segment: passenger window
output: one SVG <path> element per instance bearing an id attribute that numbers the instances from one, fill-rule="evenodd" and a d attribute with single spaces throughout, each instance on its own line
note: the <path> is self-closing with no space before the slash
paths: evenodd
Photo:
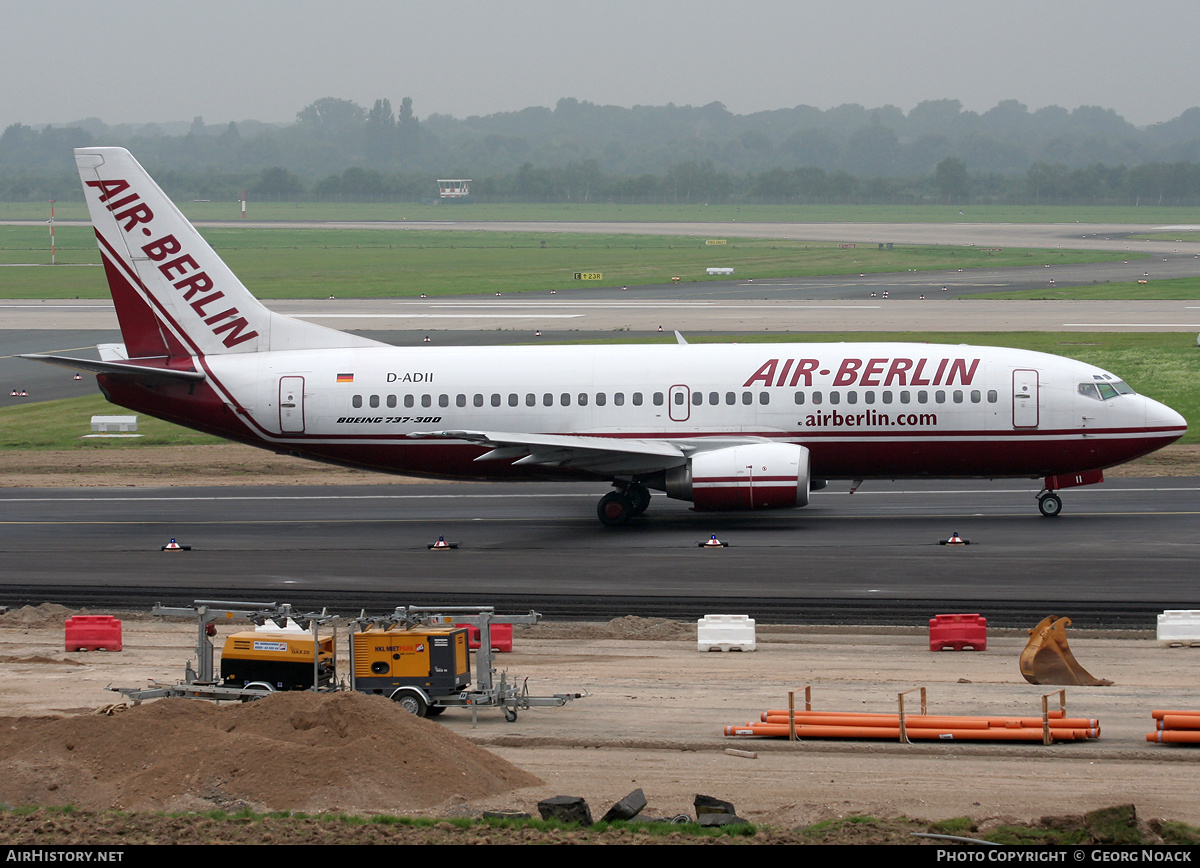
<path id="1" fill-rule="evenodd" d="M 923 404 L 928 403 L 928 392 L 925 390 L 919 390 L 917 393 L 917 402 Z"/>
<path id="2" fill-rule="evenodd" d="M 354 395 L 352 398 L 352 407 L 357 408 L 361 408 L 363 404 L 363 400 L 361 395 Z"/>
<path id="3" fill-rule="evenodd" d="M 907 390 L 901 390 L 899 393 L 900 402 L 904 404 L 910 403 L 910 392 Z"/>
<path id="4" fill-rule="evenodd" d="M 674 399 L 674 403 L 679 406 L 682 406 L 684 402 L 684 393 L 680 392 L 676 392 L 673 397 Z"/>
<path id="5" fill-rule="evenodd" d="M 873 390 L 869 390 L 864 392 L 864 402 L 869 405 L 870 405 L 875 403 L 875 394 Z"/>
<path id="6" fill-rule="evenodd" d="M 439 406 L 444 408 L 449 406 L 449 396 L 446 394 L 440 394 L 439 397 Z M 465 402 L 465 395 L 464 400 Z"/>
<path id="7" fill-rule="evenodd" d="M 615 406 L 624 406 L 624 397 L 625 397 L 623 393 L 618 392 L 614 394 L 613 398 L 613 402 Z"/>
<path id="8" fill-rule="evenodd" d="M 371 408 L 378 408 L 380 404 L 380 400 L 378 395 L 371 395 L 369 399 L 369 404 Z"/>
<path id="9" fill-rule="evenodd" d="M 467 402 L 467 398 L 465 394 L 457 394 L 455 401 L 457 407 L 465 407 Z"/>
<path id="10" fill-rule="evenodd" d="M 663 393 L 659 392 L 655 392 L 653 395 L 653 404 L 656 406 L 662 406 L 664 402 L 664 398 Z"/>
<path id="11" fill-rule="evenodd" d="M 500 407 L 502 403 L 502 396 L 497 393 L 492 393 L 490 401 L 492 407 Z"/>
<path id="12" fill-rule="evenodd" d="M 935 402 L 939 404 L 944 404 L 946 399 L 946 394 L 944 390 L 937 390 L 935 393 Z"/>
<path id="13" fill-rule="evenodd" d="M 822 392 L 818 391 L 814 391 L 811 396 L 811 404 L 818 405 L 822 404 L 823 398 Z"/>
<path id="14" fill-rule="evenodd" d="M 769 403 L 770 396 L 769 392 L 765 391 L 761 391 L 759 394 L 759 405 L 768 405 Z"/>
<path id="15" fill-rule="evenodd" d="M 643 402 L 643 394 L 639 392 L 635 392 L 632 397 L 632 401 L 635 406 L 642 406 Z"/>
<path id="16" fill-rule="evenodd" d="M 698 406 L 703 404 L 703 393 L 697 391 L 692 394 L 692 403 Z"/>
<path id="17" fill-rule="evenodd" d="M 856 391 L 852 390 L 847 392 L 847 404 L 857 404 L 858 397 Z"/>
<path id="18" fill-rule="evenodd" d="M 411 394 L 406 394 L 403 399 L 403 403 L 406 408 L 410 408 L 414 407 L 415 403 L 415 397 Z"/>
<path id="19" fill-rule="evenodd" d="M 978 390 L 971 390 L 970 396 L 971 402 L 976 404 L 981 402 L 981 392 Z"/>
<path id="20" fill-rule="evenodd" d="M 890 391 L 886 391 L 881 393 L 882 397 L 882 403 L 887 404 L 893 403 L 893 396 Z"/>
<path id="21" fill-rule="evenodd" d="M 508 405 L 511 407 L 517 407 L 519 403 L 519 396 L 515 393 L 510 393 L 508 397 Z"/>
<path id="22" fill-rule="evenodd" d="M 805 402 L 805 393 L 801 391 L 796 391 L 794 397 L 795 403 L 798 405 L 803 405 Z"/>
<path id="23" fill-rule="evenodd" d="M 543 398 L 543 406 L 550 407 L 554 406 L 554 397 L 552 393 L 544 393 Z"/>
<path id="24" fill-rule="evenodd" d="M 560 396 L 560 404 L 565 407 L 571 405 L 571 395 L 568 393 L 562 393 Z"/>
<path id="25" fill-rule="evenodd" d="M 744 405 L 748 405 L 752 404 L 753 400 L 752 393 L 747 391 L 742 393 L 742 402 Z"/>
<path id="26" fill-rule="evenodd" d="M 988 402 L 993 404 L 998 402 L 998 392 L 995 390 L 989 390 L 987 394 L 987 398 Z"/>
<path id="27" fill-rule="evenodd" d="M 527 407 L 535 407 L 537 402 L 536 395 L 533 393 L 527 393 L 525 399 L 525 403 Z"/>
<path id="28" fill-rule="evenodd" d="M 397 397 L 394 395 L 388 395 L 386 399 L 386 403 L 388 408 L 395 408 L 397 405 Z"/>
<path id="29" fill-rule="evenodd" d="M 588 393 L 579 393 L 578 398 L 578 406 L 588 406 Z"/>
<path id="30" fill-rule="evenodd" d="M 715 405 L 719 404 L 720 400 L 720 396 L 718 392 L 709 392 L 708 403 L 711 405 Z"/>
<path id="31" fill-rule="evenodd" d="M 829 395 L 829 404 L 840 404 L 841 393 L 835 391 L 831 391 Z"/>
<path id="32" fill-rule="evenodd" d="M 596 395 L 595 402 L 597 406 L 604 406 L 607 400 L 606 393 L 602 392 L 598 392 Z"/>
<path id="33" fill-rule="evenodd" d="M 485 402 L 484 395 L 480 394 L 475 394 L 473 398 L 473 403 L 475 407 L 483 407 Z"/>
<path id="34" fill-rule="evenodd" d="M 727 392 L 725 398 L 725 403 L 728 405 L 732 405 L 736 404 L 736 393 L 732 392 Z"/>
<path id="35" fill-rule="evenodd" d="M 428 394 L 423 394 L 421 397 L 421 405 L 427 408 L 432 406 L 432 396 Z"/>
<path id="36" fill-rule="evenodd" d="M 953 401 L 955 403 L 963 403 L 963 392 L 960 390 L 955 390 L 952 395 Z"/>

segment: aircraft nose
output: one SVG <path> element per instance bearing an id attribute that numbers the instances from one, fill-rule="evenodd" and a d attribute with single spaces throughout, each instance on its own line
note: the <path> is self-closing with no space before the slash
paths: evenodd
<path id="1" fill-rule="evenodd" d="M 1187 431 L 1187 420 L 1179 413 L 1166 405 L 1152 399 L 1146 398 L 1146 421 L 1147 427 L 1155 429 L 1178 429 L 1177 436 L 1181 436 Z"/>

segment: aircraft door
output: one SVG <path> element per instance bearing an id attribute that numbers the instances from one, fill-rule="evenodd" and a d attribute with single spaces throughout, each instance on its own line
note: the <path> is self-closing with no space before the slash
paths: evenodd
<path id="1" fill-rule="evenodd" d="M 280 428 L 283 433 L 304 433 L 304 378 L 299 376 L 285 376 L 280 378 L 279 399 Z"/>
<path id="2" fill-rule="evenodd" d="M 687 385 L 674 385 L 670 387 L 668 396 L 669 410 L 669 417 L 672 421 L 685 422 L 690 418 L 690 391 Z"/>
<path id="3" fill-rule="evenodd" d="M 1038 371 L 1019 369 L 1013 371 L 1013 428 L 1037 428 L 1039 424 L 1039 400 Z"/>

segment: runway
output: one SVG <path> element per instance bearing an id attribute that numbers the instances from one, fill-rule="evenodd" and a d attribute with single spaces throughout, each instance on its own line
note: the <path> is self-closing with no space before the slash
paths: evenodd
<path id="1" fill-rule="evenodd" d="M 1200 512 L 1200 479 L 1124 480 L 1064 492 L 1064 514 L 1055 520 L 1038 516 L 1033 481 L 867 483 L 851 496 L 844 484 L 816 493 L 806 509 L 746 514 L 702 514 L 657 495 L 645 518 L 615 531 L 598 525 L 594 511 L 601 484 L 406 484 L 384 487 L 292 488 L 5 490 L 0 493 L 0 553 L 6 568 L 0 576 L 0 604 L 48 600 L 94 605 L 187 603 L 196 598 L 286 601 L 305 606 L 388 609 L 396 605 L 483 604 L 519 611 L 535 608 L 550 617 L 606 618 L 629 614 L 692 618 L 716 611 L 749 614 L 761 620 L 818 623 L 917 623 L 945 611 L 982 612 L 997 626 L 1026 626 L 1047 614 L 1068 614 L 1080 625 L 1152 629 L 1156 612 L 1169 608 L 1200 608 L 1195 572 L 1200 543 L 1194 532 Z M 437 552 L 426 547 L 440 536 L 461 544 L 457 551 Z M 176 554 L 159 551 L 172 536 L 193 550 Z M 729 548 L 703 550 L 697 544 L 715 533 Z M 954 531 L 971 542 L 958 548 L 938 545 Z"/>
<path id="2" fill-rule="evenodd" d="M 1200 479 L 1124 480 L 1064 492 L 1065 515 L 1052 521 L 1037 516 L 1034 481 L 867 484 L 852 496 L 836 488 L 817 493 L 806 510 L 705 516 L 658 495 L 646 518 L 616 532 L 598 525 L 594 509 L 604 485 L 399 485 L 382 488 L 0 491 L 1 603 L 40 602 L 146 605 L 212 596 L 291 601 L 308 605 L 496 604 L 566 617 L 659 614 L 690 618 L 712 611 L 744 611 L 764 620 L 914 624 L 936 612 L 985 610 L 996 623 L 1025 624 L 1048 613 L 1071 614 L 1079 624 L 1149 627 L 1163 608 L 1200 608 L 1195 582 Z M 969 296 L 1001 289 L 1072 285 L 1200 275 L 1200 250 L 1124 239 L 1128 227 L 1085 227 L 1092 247 L 1154 249 L 1155 258 L 1076 266 L 724 282 L 486 297 L 269 302 L 277 311 L 400 345 L 481 345 L 652 336 L 678 329 L 689 335 L 832 331 L 1200 331 L 1200 303 L 1181 301 L 1111 302 L 981 301 Z M 14 358 L 23 351 L 94 355 L 95 343 L 121 340 L 111 302 L 0 302 L 0 406 L 95 393 L 94 379 Z M 1079 227 L 991 227 L 997 244 L 1085 246 Z M 960 226 L 887 227 L 890 240 L 967 238 L 981 230 Z M 425 550 L 439 534 L 464 544 L 449 554 Z M 195 547 L 176 556 L 158 551 L 171 536 Z M 955 530 L 972 541 L 958 550 L 936 545 Z M 731 545 L 715 552 L 696 547 L 713 532 Z M 762 226 L 724 226 L 752 236 Z M 876 228 L 855 223 L 856 239 Z M 28 398 L 9 396 L 12 387 L 28 389 Z M 821 233 L 850 231 L 830 223 Z"/>

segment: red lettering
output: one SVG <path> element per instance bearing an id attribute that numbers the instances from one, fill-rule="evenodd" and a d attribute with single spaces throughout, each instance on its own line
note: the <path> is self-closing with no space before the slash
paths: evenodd
<path id="1" fill-rule="evenodd" d="M 250 340 L 258 336 L 256 331 L 251 331 L 246 334 L 242 334 L 243 330 L 248 327 L 248 323 L 243 316 L 212 329 L 214 335 L 226 331 L 232 332 L 222 342 L 228 349 L 245 341 Z"/>
<path id="2" fill-rule="evenodd" d="M 756 371 L 754 375 L 743 384 L 743 388 L 749 387 L 756 382 L 760 382 L 765 386 L 770 386 L 774 377 L 776 369 L 778 363 L 778 359 L 772 359 L 765 363 Z"/>
<path id="3" fill-rule="evenodd" d="M 921 379 L 921 375 L 927 360 L 923 358 L 918 360 L 916 368 L 913 373 L 911 379 L 910 384 L 914 386 L 929 385 L 930 381 L 927 379 Z"/>
<path id="4" fill-rule="evenodd" d="M 106 208 L 111 211 L 119 207 L 122 207 L 135 201 L 139 198 L 138 194 L 133 193 L 116 201 L 111 201 L 107 203 Z"/>
<path id="5" fill-rule="evenodd" d="M 191 306 L 199 316 L 204 317 L 205 315 L 204 306 L 211 302 L 223 297 L 223 293 L 219 291 L 211 295 L 206 296 L 195 301 L 191 302 Z"/>
<path id="6" fill-rule="evenodd" d="M 789 370 L 794 363 L 794 359 L 787 359 L 775 385 L 778 386 L 784 386 Z"/>
<path id="7" fill-rule="evenodd" d="M 205 271 L 200 271 L 173 284 L 176 289 L 183 290 L 187 287 L 187 291 L 184 294 L 184 300 L 190 300 L 197 292 L 205 292 L 216 287 Z"/>
<path id="8" fill-rule="evenodd" d="M 960 379 L 962 385 L 971 385 L 976 370 L 979 363 L 979 359 L 973 360 L 968 370 L 966 366 L 965 360 L 961 359 L 955 359 L 951 366 L 947 377 L 946 384 L 949 385 L 953 383 L 956 372 Z"/>
<path id="9" fill-rule="evenodd" d="M 205 323 L 211 325 L 223 319 L 230 318 L 238 314 L 238 310 L 235 308 L 230 308 L 208 317 L 204 321 Z"/>
<path id="10" fill-rule="evenodd" d="M 811 372 L 819 368 L 819 361 L 814 359 L 801 359 L 797 365 L 790 382 L 789 386 L 796 387 L 802 375 L 804 379 L 804 384 L 807 388 L 812 386 L 812 379 Z"/>
<path id="11" fill-rule="evenodd" d="M 133 227 L 139 223 L 148 223 L 152 220 L 154 216 L 151 210 L 143 203 L 115 215 L 117 220 L 128 220 L 123 227 L 124 231 L 129 232 Z"/>
<path id="12" fill-rule="evenodd" d="M 142 252 L 153 261 L 158 262 L 170 255 L 180 252 L 181 248 L 180 244 L 173 235 L 167 235 L 142 247 Z"/>
<path id="13" fill-rule="evenodd" d="M 907 385 L 907 381 L 905 372 L 912 368 L 912 361 L 909 359 L 900 359 L 898 358 L 893 360 L 887 374 L 884 386 L 891 386 L 895 380 L 898 380 L 898 385 Z"/>
<path id="14" fill-rule="evenodd" d="M 875 358 L 869 360 L 863 371 L 859 385 L 864 386 L 876 386 L 881 385 L 878 378 L 883 372 L 883 367 L 887 360 L 882 358 Z"/>
<path id="15" fill-rule="evenodd" d="M 940 362 L 934 377 L 933 385 L 942 385 L 942 376 L 948 363 L 948 359 L 942 359 Z"/>
<path id="16" fill-rule="evenodd" d="M 87 186 L 97 188 L 102 191 L 99 201 L 106 202 L 110 197 L 119 193 L 130 187 L 129 183 L 123 180 L 103 181 L 85 181 Z"/>
<path id="17" fill-rule="evenodd" d="M 198 265 L 194 259 L 189 255 L 186 254 L 175 259 L 165 263 L 159 266 L 160 273 L 169 280 L 176 276 L 181 276 L 188 270 L 188 266 L 193 270 L 198 269 Z M 178 272 L 173 276 L 172 271 Z"/>
<path id="18" fill-rule="evenodd" d="M 838 371 L 833 382 L 833 386 L 841 386 L 854 385 L 856 378 L 856 373 L 862 365 L 861 359 L 844 359 L 841 366 Z"/>

